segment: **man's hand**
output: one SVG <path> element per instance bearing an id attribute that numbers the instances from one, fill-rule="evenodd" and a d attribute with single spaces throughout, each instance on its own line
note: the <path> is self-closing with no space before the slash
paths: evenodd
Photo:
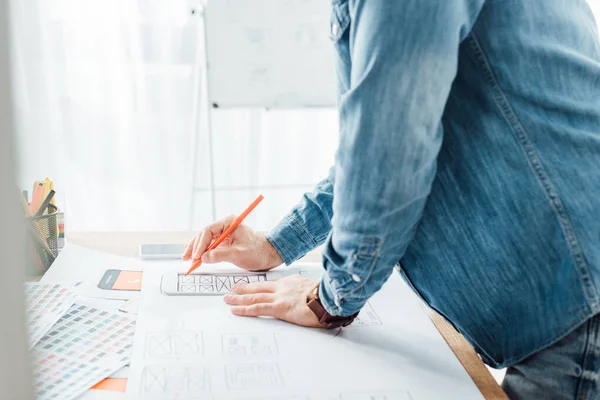
<path id="1" fill-rule="evenodd" d="M 234 315 L 256 317 L 272 317 L 298 325 L 309 327 L 323 327 L 319 322 L 315 314 L 308 308 L 306 300 L 308 295 L 317 285 L 316 281 L 297 275 L 293 275 L 278 280 L 248 284 L 242 284 L 233 286 L 232 290 L 234 294 L 224 295 L 224 301 L 232 306 L 231 310 Z"/>
<path id="2" fill-rule="evenodd" d="M 243 269 L 251 271 L 262 271 L 271 269 L 282 264 L 283 260 L 277 251 L 269 242 L 263 234 L 256 233 L 250 228 L 242 224 L 235 229 L 218 247 L 213 250 L 206 252 L 206 250 L 237 217 L 230 216 L 209 226 L 195 236 L 187 245 L 182 256 L 182 260 L 197 259 L 202 258 L 202 263 L 230 262 Z"/>

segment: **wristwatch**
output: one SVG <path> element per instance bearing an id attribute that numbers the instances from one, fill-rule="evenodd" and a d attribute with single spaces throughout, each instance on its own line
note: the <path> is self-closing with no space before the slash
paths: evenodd
<path id="1" fill-rule="evenodd" d="M 358 314 L 358 312 L 349 316 L 333 316 L 326 311 L 321 302 L 319 295 L 319 284 L 317 284 L 315 288 L 307 295 L 307 305 L 312 312 L 316 315 L 320 323 L 324 328 L 329 329 L 348 326 L 352 323 Z"/>

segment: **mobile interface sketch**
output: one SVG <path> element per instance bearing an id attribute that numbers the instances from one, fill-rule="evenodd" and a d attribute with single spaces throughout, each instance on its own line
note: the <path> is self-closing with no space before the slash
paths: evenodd
<path id="1" fill-rule="evenodd" d="M 263 281 L 266 281 L 266 274 L 250 275 L 207 275 L 193 274 L 186 276 L 183 274 L 178 274 L 177 289 L 179 293 L 226 294 L 231 293 L 232 286 L 236 284 L 245 284 Z"/>

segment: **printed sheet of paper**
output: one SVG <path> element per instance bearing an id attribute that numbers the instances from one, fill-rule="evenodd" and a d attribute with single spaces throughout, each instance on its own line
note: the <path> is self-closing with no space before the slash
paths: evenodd
<path id="1" fill-rule="evenodd" d="M 81 291 L 87 297 L 91 297 L 116 300 L 127 300 L 139 297 L 139 291 L 131 290 L 108 290 L 99 288 L 98 285 L 107 270 L 112 269 L 127 271 L 141 271 L 144 264 L 141 260 L 135 258 L 118 256 L 97 251 L 81 246 L 69 243 L 63 249 L 57 258 L 41 280 L 41 283 L 66 282 L 83 282 Z"/>
<path id="2" fill-rule="evenodd" d="M 32 350 L 32 359 L 34 372 L 36 399 L 53 399 L 68 400 L 77 397 L 98 382 L 128 364 L 130 360 L 136 321 L 125 314 L 96 308 L 75 303 L 60 319 Z"/>
<path id="3" fill-rule="evenodd" d="M 181 264 L 165 262 L 145 271 L 128 386 L 127 390 L 145 399 L 328 400 L 361 400 L 482 399 L 481 394 L 425 313 L 416 297 L 398 275 L 394 275 L 363 309 L 355 323 L 344 329 L 331 331 L 303 328 L 268 318 L 250 318 L 233 316 L 221 296 L 166 296 L 161 294 L 159 286 L 162 275 L 183 269 Z M 304 265 L 299 271 L 289 267 L 283 267 L 272 273 L 267 273 L 267 280 L 297 272 L 318 278 L 323 272 L 320 266 L 310 268 Z"/>
<path id="4" fill-rule="evenodd" d="M 77 294 L 74 285 L 26 283 L 25 282 L 24 287 L 27 307 L 29 342 L 30 350 L 48 331 L 67 311 L 75 301 Z"/>

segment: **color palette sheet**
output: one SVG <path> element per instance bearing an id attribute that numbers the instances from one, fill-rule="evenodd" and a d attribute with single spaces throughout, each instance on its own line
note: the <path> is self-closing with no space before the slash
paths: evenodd
<path id="1" fill-rule="evenodd" d="M 79 284 L 69 286 L 58 284 L 25 283 L 24 286 L 27 308 L 29 340 L 29 348 L 31 349 L 68 310 L 72 306 L 75 301 L 77 294 L 75 289 Z"/>
<path id="2" fill-rule="evenodd" d="M 33 349 L 32 354 L 36 396 L 37 400 L 52 399 L 68 400 L 77 397 L 100 381 L 129 363 L 135 328 L 135 320 L 125 314 L 91 307 L 84 305 L 74 304 L 39 342 Z"/>

